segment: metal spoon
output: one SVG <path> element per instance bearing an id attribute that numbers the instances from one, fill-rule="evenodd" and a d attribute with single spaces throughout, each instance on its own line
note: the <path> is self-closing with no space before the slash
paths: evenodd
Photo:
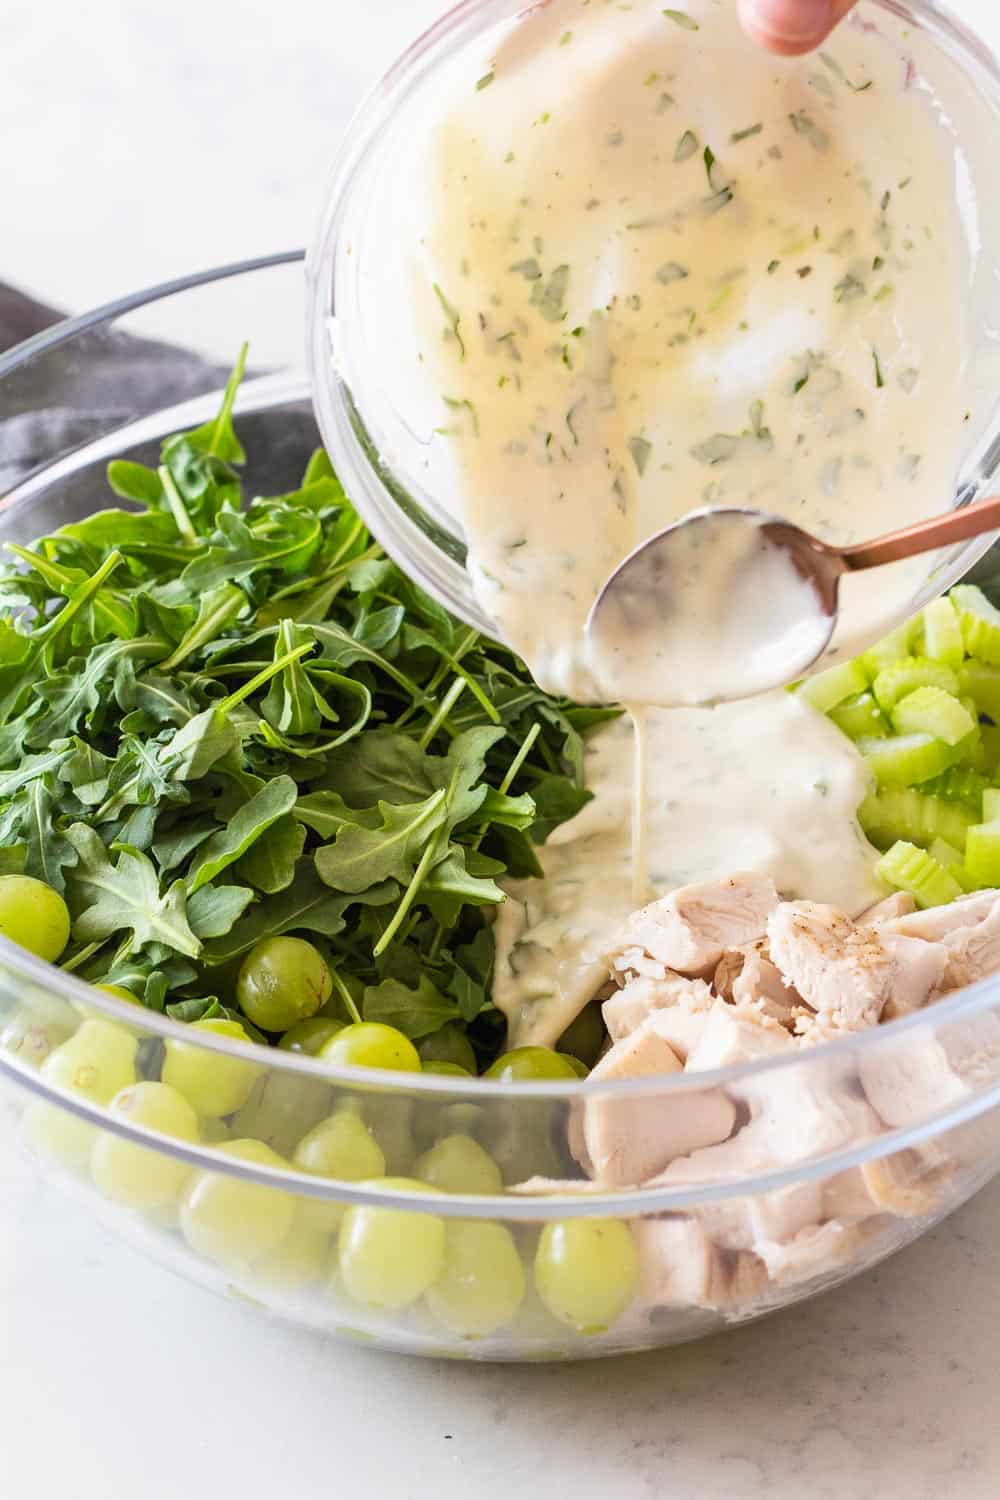
<path id="1" fill-rule="evenodd" d="M 884 565 L 1000 529 L 1000 496 L 989 498 L 861 544 L 841 548 L 813 536 L 786 519 L 750 509 L 698 510 L 644 542 L 609 576 L 592 608 L 586 626 L 591 663 L 602 690 L 619 701 L 668 704 L 708 703 L 750 696 L 788 683 L 804 675 L 828 647 L 837 623 L 840 580 L 847 574 Z"/>

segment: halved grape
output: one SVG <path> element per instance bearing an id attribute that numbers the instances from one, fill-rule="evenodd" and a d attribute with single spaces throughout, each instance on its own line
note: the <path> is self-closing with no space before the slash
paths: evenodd
<path id="1" fill-rule="evenodd" d="M 230 1122 L 233 1137 L 261 1140 L 282 1157 L 290 1156 L 298 1141 L 318 1123 L 329 1115 L 334 1100 L 330 1086 L 321 1079 L 284 1072 L 275 1068 L 269 1070 L 257 1082 L 247 1101 L 233 1116 Z"/>
<path id="2" fill-rule="evenodd" d="M 181 1201 L 180 1226 L 185 1239 L 194 1250 L 208 1259 L 234 1269 L 245 1269 L 254 1266 L 276 1251 L 289 1234 L 295 1217 L 295 1201 L 286 1191 L 244 1181 L 226 1174 L 224 1166 L 219 1172 L 199 1172 L 189 1183 Z M 218 1154 L 275 1168 L 288 1166 L 281 1158 L 260 1141 L 241 1140 L 227 1143 L 217 1148 Z"/>
<path id="3" fill-rule="evenodd" d="M 284 1241 L 273 1251 L 253 1265 L 253 1280 L 275 1290 L 287 1292 L 299 1290 L 322 1279 L 329 1269 L 332 1257 L 331 1235 L 305 1223 L 298 1217 Z"/>
<path id="4" fill-rule="evenodd" d="M 70 938 L 70 916 L 65 901 L 56 891 L 42 881 L 23 875 L 0 876 L 0 935 L 48 962 L 55 963 L 62 954 Z"/>
<path id="5" fill-rule="evenodd" d="M 312 1175 L 347 1182 L 357 1182 L 385 1176 L 385 1157 L 373 1135 L 359 1115 L 352 1110 L 341 1109 L 309 1131 L 294 1149 L 293 1162 L 297 1168 Z M 338 1228 L 345 1212 L 345 1205 L 302 1196 L 299 1202 L 299 1221 L 329 1233 Z"/>
<path id="6" fill-rule="evenodd" d="M 638 1288 L 640 1269 L 636 1244 L 628 1225 L 618 1220 L 576 1219 L 546 1224 L 540 1238 L 534 1262 L 535 1285 L 546 1307 L 564 1324 L 584 1334 L 603 1332 L 624 1313 Z"/>
<path id="7" fill-rule="evenodd" d="M 165 1043 L 165 1056 L 161 1073 L 162 1081 L 182 1093 L 202 1117 L 221 1117 L 234 1113 L 245 1104 L 262 1072 L 261 1067 L 252 1062 L 228 1057 L 200 1046 L 195 1042 L 171 1039 Z M 195 1037 L 205 1034 L 252 1045 L 250 1038 L 237 1022 L 224 1019 L 194 1021 L 187 1029 Z"/>
<path id="8" fill-rule="evenodd" d="M 139 1145 L 108 1132 L 101 1132 L 95 1144 L 91 1160 L 91 1174 L 96 1186 L 105 1196 L 122 1205 L 137 1210 L 160 1210 L 177 1199 L 192 1170 L 184 1163 L 173 1159 L 166 1150 Z M 119 1092 L 111 1102 L 110 1111 L 112 1115 L 170 1138 L 192 1143 L 199 1139 L 198 1116 L 183 1095 L 163 1084 L 148 1081 L 138 1083 Z"/>
<path id="9" fill-rule="evenodd" d="M 421 1059 L 412 1042 L 401 1032 L 392 1027 L 379 1023 L 356 1023 L 347 1026 L 323 1046 L 319 1055 L 330 1064 L 340 1067 L 352 1066 L 393 1071 L 421 1072 Z"/>
<path id="10" fill-rule="evenodd" d="M 484 1076 L 489 1079 L 506 1082 L 557 1081 L 572 1081 L 578 1078 L 577 1070 L 570 1062 L 551 1049 L 539 1046 L 530 1046 L 513 1050 L 499 1057 L 487 1070 Z"/>
<path id="11" fill-rule="evenodd" d="M 493 1159 L 475 1139 L 465 1135 L 455 1134 L 440 1140 L 417 1160 L 414 1167 L 415 1177 L 444 1192 L 486 1196 L 503 1193 L 503 1179 L 499 1168 Z"/>
<path id="12" fill-rule="evenodd" d="M 526 1278 L 514 1238 L 502 1224 L 482 1221 L 457 1221 L 447 1224 L 443 1269 L 427 1293 L 427 1303 L 433 1315 L 451 1331 L 463 1337 L 486 1337 L 513 1320 L 523 1300 L 526 1288 Z"/>
<path id="13" fill-rule="evenodd" d="M 253 1024 L 265 1031 L 276 1032 L 286 1031 L 299 1022 L 314 1017 L 330 998 L 333 986 L 329 969 L 322 955 L 314 945 L 300 938 L 281 936 L 266 939 L 255 946 L 244 961 L 239 973 L 236 992 L 240 1007 Z"/>
<path id="14" fill-rule="evenodd" d="M 388 1310 L 399 1310 L 417 1301 L 440 1276 L 445 1258 L 445 1226 L 443 1220 L 431 1214 L 395 1209 L 354 1205 L 346 1210 L 339 1238 L 339 1272 L 345 1292 L 356 1302 Z M 435 1191 L 425 1184 L 404 1178 L 385 1178 L 367 1185 L 396 1193 L 431 1194 Z"/>
<path id="15" fill-rule="evenodd" d="M 557 1041 L 557 1052 L 580 1061 L 589 1068 L 595 1065 L 609 1037 L 604 1023 L 601 1004 L 595 1001 L 585 1007 Z"/>
<path id="16" fill-rule="evenodd" d="M 136 1082 L 136 1038 L 124 1028 L 104 1019 L 91 1019 L 83 1022 L 75 1034 L 49 1055 L 42 1066 L 42 1073 L 49 1082 L 56 1086 L 84 1096 L 93 1104 L 105 1107 L 118 1092 Z"/>

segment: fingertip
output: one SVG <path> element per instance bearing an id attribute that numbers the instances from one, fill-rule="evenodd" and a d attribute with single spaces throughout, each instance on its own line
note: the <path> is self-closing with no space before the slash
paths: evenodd
<path id="1" fill-rule="evenodd" d="M 833 0 L 739 0 L 739 13 L 742 24 L 751 39 L 772 53 L 785 56 L 799 56 L 807 53 L 819 46 L 831 30 L 836 18 Z"/>

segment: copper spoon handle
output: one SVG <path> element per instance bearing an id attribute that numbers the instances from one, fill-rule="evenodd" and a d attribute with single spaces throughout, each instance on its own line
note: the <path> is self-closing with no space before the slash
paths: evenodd
<path id="1" fill-rule="evenodd" d="M 871 568 L 914 556 L 1000 528 L 1000 496 L 994 496 L 955 510 L 943 516 L 932 518 L 868 542 L 835 550 L 849 571 Z"/>

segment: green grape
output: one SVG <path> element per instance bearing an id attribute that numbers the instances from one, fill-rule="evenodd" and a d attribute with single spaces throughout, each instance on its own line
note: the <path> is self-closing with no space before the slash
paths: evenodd
<path id="1" fill-rule="evenodd" d="M 352 1066 L 403 1072 L 421 1072 L 421 1061 L 415 1047 L 402 1032 L 381 1023 L 356 1023 L 347 1026 L 323 1046 L 319 1055 L 330 1064 L 340 1067 Z"/>
<path id="2" fill-rule="evenodd" d="M 223 1120 L 215 1118 L 205 1118 L 200 1121 L 199 1139 L 202 1145 L 216 1146 L 235 1138 L 230 1126 Z"/>
<path id="3" fill-rule="evenodd" d="M 585 1007 L 557 1041 L 557 1052 L 580 1060 L 589 1067 L 594 1067 L 608 1038 L 600 1003 L 591 1003 Z"/>
<path id="4" fill-rule="evenodd" d="M 234 1113 L 245 1104 L 262 1072 L 258 1065 L 208 1050 L 193 1042 L 170 1039 L 165 1043 L 165 1056 L 161 1073 L 162 1081 L 182 1093 L 201 1116 L 218 1118 Z M 252 1044 L 245 1030 L 236 1022 L 224 1019 L 195 1021 L 186 1028 L 193 1036 L 206 1035 Z"/>
<path id="5" fill-rule="evenodd" d="M 288 1193 L 226 1175 L 223 1171 L 197 1173 L 189 1183 L 181 1201 L 180 1226 L 183 1236 L 192 1249 L 206 1258 L 233 1269 L 247 1269 L 276 1252 L 290 1232 L 295 1215 L 295 1202 Z M 274 1168 L 284 1168 L 288 1164 L 261 1141 L 237 1140 L 217 1147 L 218 1154 Z"/>
<path id="6" fill-rule="evenodd" d="M 230 1123 L 234 1138 L 250 1138 L 262 1141 L 283 1157 L 289 1156 L 302 1136 L 331 1112 L 332 1092 L 328 1084 L 319 1078 L 303 1077 L 274 1069 L 259 1079 L 246 1103 L 233 1116 Z"/>
<path id="7" fill-rule="evenodd" d="M 70 916 L 65 901 L 58 893 L 42 881 L 23 875 L 0 876 L 0 935 L 50 963 L 55 963 L 64 951 L 70 936 Z"/>
<path id="8" fill-rule="evenodd" d="M 254 1264 L 253 1279 L 271 1289 L 284 1292 L 297 1291 L 322 1279 L 329 1269 L 331 1258 L 331 1240 L 329 1234 L 302 1222 L 301 1218 L 297 1218 L 285 1240 L 273 1251 Z"/>
<path id="9" fill-rule="evenodd" d="M 444 1076 L 452 1076 L 469 1078 L 473 1076 L 469 1071 L 458 1064 L 445 1061 L 423 1061 L 422 1070 L 425 1074 Z"/>
<path id="10" fill-rule="evenodd" d="M 444 1264 L 441 1273 L 427 1292 L 427 1303 L 432 1314 L 452 1332 L 465 1337 L 487 1336 L 512 1321 L 523 1301 L 526 1288 L 526 1277 L 513 1236 L 503 1225 L 482 1221 L 458 1221 L 449 1223 L 446 1228 Z"/>
<path id="11" fill-rule="evenodd" d="M 575 1081 L 578 1075 L 575 1067 L 553 1050 L 539 1046 L 530 1046 L 514 1050 L 499 1057 L 483 1075 L 488 1079 L 506 1082 L 560 1081 Z"/>
<path id="12" fill-rule="evenodd" d="M 143 1008 L 142 1004 L 133 993 L 122 987 L 111 985 L 99 985 L 94 988 L 134 1007 Z M 105 1016 L 105 1012 L 89 1005 L 73 1002 L 76 1010 L 81 1017 L 88 1019 L 100 1019 Z M 128 1030 L 130 1034 L 138 1036 L 143 1035 L 142 1031 L 123 1022 L 115 1021 L 124 1029 Z"/>
<path id="13" fill-rule="evenodd" d="M 118 1092 L 136 1082 L 136 1038 L 124 1028 L 104 1019 L 91 1019 L 83 1022 L 74 1035 L 51 1053 L 42 1065 L 42 1074 L 54 1086 L 82 1095 L 92 1104 L 105 1107 Z"/>
<path id="14" fill-rule="evenodd" d="M 266 1031 L 283 1033 L 299 1022 L 314 1017 L 331 997 L 333 985 L 328 966 L 316 946 L 302 939 L 282 936 L 265 939 L 253 948 L 243 963 L 238 976 L 236 992 L 240 1007 L 253 1024 Z"/>
<path id="15" fill-rule="evenodd" d="M 573 1069 L 575 1076 L 581 1080 L 589 1077 L 590 1069 L 578 1058 L 566 1053 L 561 1052 L 556 1054 Z"/>
<path id="16" fill-rule="evenodd" d="M 62 1107 L 36 1100 L 24 1112 L 21 1127 L 24 1141 L 32 1151 L 74 1172 L 85 1172 L 88 1168 L 94 1145 L 100 1134 L 97 1128 Z"/>
<path id="17" fill-rule="evenodd" d="M 443 1063 L 456 1064 L 465 1072 L 473 1075 L 477 1073 L 476 1055 L 465 1033 L 455 1023 L 448 1023 L 436 1032 L 420 1041 L 417 1045 L 418 1052 L 425 1066 L 429 1063 Z"/>
<path id="18" fill-rule="evenodd" d="M 356 1302 L 392 1311 L 402 1309 L 417 1301 L 437 1279 L 443 1269 L 445 1250 L 445 1225 L 441 1219 L 432 1215 L 380 1207 L 350 1206 L 345 1213 L 339 1240 L 339 1270 L 345 1292 Z M 403 1178 L 386 1178 L 366 1184 L 388 1192 L 420 1194 L 434 1192 L 426 1184 Z"/>
<path id="19" fill-rule="evenodd" d="M 91 1159 L 91 1175 L 96 1186 L 106 1197 L 128 1208 L 139 1210 L 162 1210 L 178 1198 L 190 1173 L 188 1165 L 172 1158 L 166 1150 L 142 1146 L 103 1131 L 95 1144 Z M 198 1118 L 188 1101 L 175 1090 L 157 1082 L 141 1082 L 122 1091 L 110 1102 L 111 1115 L 177 1140 L 192 1143 L 199 1139 Z"/>
<path id="20" fill-rule="evenodd" d="M 312 1175 L 347 1182 L 357 1182 L 385 1176 L 386 1167 L 385 1156 L 373 1135 L 359 1115 L 352 1110 L 339 1108 L 334 1114 L 313 1128 L 295 1147 L 293 1162 L 299 1169 Z M 304 1197 L 299 1199 L 299 1220 L 311 1227 L 332 1233 L 339 1227 L 345 1211 L 345 1205 Z"/>
<path id="21" fill-rule="evenodd" d="M 31 1012 L 26 1012 L 8 1023 L 0 1033 L 0 1051 L 4 1051 L 33 1067 L 38 1068 L 54 1050 L 74 1034 L 75 1027 L 58 1023 L 46 1023 L 32 1017 Z"/>
<path id="22" fill-rule="evenodd" d="M 471 1137 L 455 1134 L 440 1140 L 415 1163 L 414 1174 L 420 1180 L 444 1192 L 489 1196 L 503 1192 L 503 1180 L 499 1167 L 479 1143 Z"/>
<path id="23" fill-rule="evenodd" d="M 616 1220 L 576 1219 L 547 1224 L 541 1234 L 534 1262 L 535 1283 L 541 1299 L 556 1318 L 581 1333 L 603 1332 L 625 1312 L 639 1285 L 639 1259 L 634 1239 L 626 1223 Z"/>
<path id="24" fill-rule="evenodd" d="M 345 1028 L 345 1023 L 332 1017 L 319 1016 L 299 1022 L 288 1030 L 279 1042 L 280 1049 L 312 1057 L 319 1055 L 324 1045 Z"/>

